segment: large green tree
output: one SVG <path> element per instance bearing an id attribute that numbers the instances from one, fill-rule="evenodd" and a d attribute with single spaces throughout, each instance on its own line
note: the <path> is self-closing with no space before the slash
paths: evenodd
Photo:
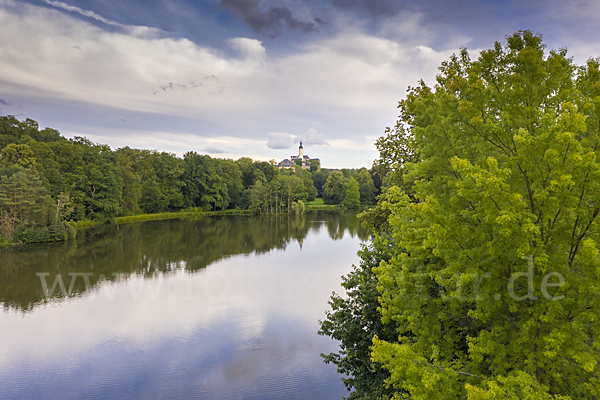
<path id="1" fill-rule="evenodd" d="M 185 167 L 183 176 L 184 188 L 184 195 L 187 205 L 191 207 L 200 207 L 208 209 L 214 209 L 218 208 L 223 209 L 227 208 L 228 204 L 227 195 L 227 189 L 217 171 L 217 166 L 215 160 L 206 155 L 200 155 L 195 152 L 188 152 L 184 154 L 184 163 Z"/>
<path id="2" fill-rule="evenodd" d="M 321 166 L 320 165 L 320 160 L 316 159 L 314 159 L 310 161 L 310 170 L 311 172 L 315 172 L 319 170 Z"/>
<path id="3" fill-rule="evenodd" d="M 3 163 L 15 165 L 18 165 L 24 168 L 31 168 L 35 166 L 36 162 L 33 152 L 29 146 L 25 144 L 13 144 L 11 143 L 5 147 L 0 150 L 0 159 Z"/>
<path id="4" fill-rule="evenodd" d="M 357 183 L 358 181 L 360 196 L 360 201 L 362 204 L 371 205 L 375 202 L 376 191 L 373 180 L 369 171 L 365 168 L 361 168 L 358 172 L 356 179 Z"/>
<path id="5" fill-rule="evenodd" d="M 326 169 L 320 169 L 311 173 L 313 182 L 315 187 L 317 191 L 317 195 L 318 197 L 322 197 L 323 196 L 324 186 L 329 176 L 331 171 Z"/>
<path id="6" fill-rule="evenodd" d="M 351 208 L 355 208 L 359 207 L 361 203 L 360 198 L 359 183 L 352 177 L 347 179 L 344 185 L 344 198 L 343 203 L 345 207 Z"/>
<path id="7" fill-rule="evenodd" d="M 326 205 L 327 204 L 341 204 L 344 198 L 345 194 L 345 190 L 344 185 L 345 179 L 343 173 L 339 171 L 332 171 L 327 178 L 326 182 L 323 186 L 323 192 L 322 197 Z"/>
<path id="8" fill-rule="evenodd" d="M 299 168 L 296 171 L 292 170 L 285 170 L 281 171 L 268 183 L 261 170 L 255 170 L 255 183 L 251 189 L 251 201 L 250 208 L 253 212 L 262 214 L 266 213 L 275 214 L 289 213 L 299 212 L 300 208 L 304 207 L 304 203 L 307 199 L 314 198 L 314 188 L 310 179 L 310 174 L 306 171 Z M 311 183 L 311 190 L 307 189 L 307 176 Z"/>
<path id="9" fill-rule="evenodd" d="M 433 88 L 422 82 L 400 103 L 401 117 L 388 143 L 382 141 L 395 170 L 402 172 L 402 185 L 387 190 L 400 200 L 389 216 L 389 226 L 393 236 L 394 256 L 376 267 L 383 322 L 395 323 L 399 340 L 374 339 L 372 359 L 390 371 L 389 385 L 415 399 L 491 399 L 600 398 L 598 335 L 600 331 L 599 271 L 600 160 L 596 157 L 600 140 L 600 80 L 599 61 L 591 58 L 584 66 L 575 66 L 564 49 L 546 52 L 540 36 L 522 30 L 471 60 L 466 50 L 444 62 Z"/>

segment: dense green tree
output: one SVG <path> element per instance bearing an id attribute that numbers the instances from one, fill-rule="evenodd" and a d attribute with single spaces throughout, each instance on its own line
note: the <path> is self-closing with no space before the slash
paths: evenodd
<path id="1" fill-rule="evenodd" d="M 375 200 L 376 190 L 370 172 L 365 168 L 361 168 L 358 172 L 356 179 L 357 183 L 358 181 L 360 196 L 360 200 L 361 204 L 370 205 L 374 204 Z"/>
<path id="2" fill-rule="evenodd" d="M 72 201 L 74 207 L 73 218 L 77 220 L 81 220 L 87 218 L 84 202 L 87 192 L 85 185 L 87 179 L 85 170 L 84 151 L 84 145 L 76 145 L 72 142 L 66 141 L 59 141 L 48 144 L 54 156 L 51 165 L 48 165 L 50 158 L 45 158 L 43 153 L 37 154 L 38 158 L 38 166 L 48 166 L 48 169 L 44 168 L 43 176 L 45 176 L 50 188 L 49 190 L 52 195 L 56 196 L 60 193 L 67 193 Z M 35 152 L 40 148 L 34 147 Z M 52 174 L 52 179 L 47 176 Z"/>
<path id="3" fill-rule="evenodd" d="M 182 178 L 184 171 L 184 162 L 173 154 L 164 152 L 156 152 L 152 154 L 153 166 L 153 170 L 155 173 L 156 179 L 160 186 L 161 191 L 165 197 L 166 201 L 166 205 L 163 211 L 176 211 L 184 207 L 184 200 L 182 192 L 182 188 L 184 185 Z"/>
<path id="4" fill-rule="evenodd" d="M 330 170 L 324 169 L 320 169 L 320 170 L 312 172 L 312 177 L 313 183 L 317 191 L 317 195 L 318 197 L 322 197 L 324 188 L 324 186 L 330 173 Z"/>
<path id="5" fill-rule="evenodd" d="M 223 183 L 221 178 L 217 173 L 217 168 L 215 160 L 206 155 L 200 155 L 194 152 L 186 152 L 184 156 L 185 167 L 183 176 L 184 188 L 184 195 L 186 202 L 189 207 L 197 207 L 209 209 L 225 209 L 229 205 L 227 199 L 227 190 Z"/>
<path id="6" fill-rule="evenodd" d="M 0 235 L 5 241 L 24 242 L 31 242 L 64 240 L 69 232 L 69 228 L 65 222 L 65 217 L 69 214 L 68 207 L 68 196 L 64 195 L 59 196 L 59 205 L 55 204 L 47 194 L 38 173 L 35 169 L 25 169 L 18 166 L 7 170 L 3 170 L 0 179 Z"/>
<path id="7" fill-rule="evenodd" d="M 49 142 L 63 139 L 56 135 L 56 131 L 47 128 L 41 132 L 37 122 L 28 118 L 24 121 L 20 121 L 10 114 L 9 116 L 0 117 L 0 148 L 7 146 L 9 144 L 27 144 L 32 141 Z"/>
<path id="8" fill-rule="evenodd" d="M 344 185 L 345 179 L 343 173 L 339 171 L 332 171 L 329 175 L 323 187 L 323 192 L 322 197 L 326 205 L 327 204 L 341 204 L 344 198 L 345 194 L 345 190 Z"/>
<path id="9" fill-rule="evenodd" d="M 0 182 L 0 204 L 6 216 L 12 223 L 13 230 L 19 225 L 24 225 L 28 223 L 43 223 L 47 216 L 47 212 L 43 215 L 43 206 L 46 193 L 45 189 L 42 185 L 36 170 L 17 167 L 6 175 L 2 176 Z"/>
<path id="10" fill-rule="evenodd" d="M 383 183 L 382 179 L 377 168 L 373 167 L 369 170 L 370 174 L 376 190 L 376 195 L 381 193 L 382 189 Z"/>
<path id="11" fill-rule="evenodd" d="M 191 207 L 199 207 L 205 209 L 225 209 L 231 206 L 237 206 L 241 200 L 244 188 L 243 181 L 243 174 L 238 164 L 230 160 L 224 160 L 214 159 L 206 155 L 199 155 L 194 152 L 189 152 L 184 155 L 184 172 L 182 176 L 183 187 L 183 191 L 187 205 Z M 259 170 L 264 173 L 262 168 L 256 168 Z"/>
<path id="12" fill-rule="evenodd" d="M 343 168 L 341 171 L 345 179 L 347 179 L 351 177 L 355 177 L 357 173 L 358 172 L 354 169 Z"/>
<path id="13" fill-rule="evenodd" d="M 52 143 L 38 142 L 30 141 L 28 145 L 33 153 L 35 160 L 33 164 L 40 175 L 44 185 L 51 196 L 55 198 L 61 193 L 64 193 L 69 191 L 65 177 L 61 170 L 61 164 L 56 160 L 56 156 L 52 148 Z"/>
<path id="14" fill-rule="evenodd" d="M 295 167 L 295 174 L 302 180 L 304 187 L 306 195 L 303 200 L 309 202 L 315 200 L 317 195 L 317 191 L 314 184 L 311 173 L 306 169 Z"/>
<path id="15" fill-rule="evenodd" d="M 35 166 L 36 162 L 33 152 L 29 146 L 25 144 L 14 144 L 10 143 L 5 147 L 0 150 L 0 156 L 2 162 L 8 165 L 18 165 L 24 168 L 32 168 Z"/>
<path id="16" fill-rule="evenodd" d="M 76 137 L 71 142 L 77 147 L 81 148 L 83 164 L 79 167 L 83 170 L 83 174 L 78 177 L 80 178 L 76 184 L 76 190 L 83 194 L 83 204 L 85 211 L 85 215 L 92 220 L 101 221 L 110 220 L 117 216 L 121 199 L 122 178 L 118 167 L 115 162 L 115 157 L 109 146 L 96 144 L 84 138 Z"/>
<path id="17" fill-rule="evenodd" d="M 345 207 L 350 208 L 358 208 L 361 204 L 360 200 L 360 196 L 359 185 L 357 181 L 352 177 L 347 179 L 344 185 L 344 198 L 343 203 Z"/>
<path id="18" fill-rule="evenodd" d="M 93 165 L 89 166 L 86 176 L 85 188 L 87 189 L 84 203 L 86 207 L 87 215 L 94 220 L 103 221 L 107 219 L 111 219 L 117 216 L 121 195 L 121 188 L 119 171 L 114 164 L 102 163 L 99 165 Z"/>
<path id="19" fill-rule="evenodd" d="M 253 175 L 253 181 L 252 179 L 253 185 L 254 185 L 258 183 L 259 182 L 263 183 L 267 183 L 269 182 L 266 177 L 262 170 L 258 169 L 255 169 Z"/>
<path id="20" fill-rule="evenodd" d="M 221 160 L 217 160 L 218 166 L 219 164 L 218 172 L 222 179 L 223 183 L 227 189 L 227 201 L 230 207 L 235 208 L 239 206 L 243 190 L 242 173 L 239 166 L 231 160 L 225 159 Z"/>
<path id="21" fill-rule="evenodd" d="M 404 188 L 404 178 L 406 171 L 405 166 L 410 163 L 419 162 L 418 150 L 412 144 L 412 136 L 408 134 L 401 118 L 397 122 L 394 128 L 387 127 L 384 135 L 377 140 L 375 144 L 379 152 L 379 157 L 374 163 L 374 167 L 383 184 L 390 186 L 399 186 Z"/>
<path id="22" fill-rule="evenodd" d="M 278 174 L 274 179 L 269 182 L 262 179 L 256 179 L 256 182 L 251 191 L 251 204 L 250 209 L 257 213 L 264 214 L 279 214 L 286 213 L 288 214 L 295 213 L 304 208 L 300 204 L 306 202 L 310 195 L 306 187 L 304 180 L 293 170 L 286 170 Z"/>
<path id="23" fill-rule="evenodd" d="M 19 129 L 20 121 L 12 115 L 0 117 L 0 148 L 6 147 L 9 144 L 13 143 L 15 144 L 20 143 L 20 136 L 21 130 Z"/>
<path id="24" fill-rule="evenodd" d="M 524 30 L 508 37 L 506 46 L 499 43 L 472 62 L 466 49 L 443 64 L 433 89 L 421 81 L 400 104 L 401 116 L 386 158 L 395 162 L 390 168 L 402 171 L 402 182 L 411 182 L 410 194 L 402 184 L 389 189 L 401 201 L 392 209 L 389 220 L 395 249 L 391 258 L 376 267 L 383 322 L 396 324 L 399 341 L 374 337 L 372 359 L 390 371 L 388 383 L 398 391 L 407 391 L 411 399 L 583 399 L 600 398 L 598 335 L 600 331 L 600 307 L 598 294 L 600 186 L 600 162 L 596 155 L 600 139 L 600 61 L 592 59 L 578 68 L 562 49 L 546 53 L 540 37 Z M 402 154 L 419 155 L 417 161 Z M 395 155 L 393 145 L 400 144 Z"/>
<path id="25" fill-rule="evenodd" d="M 146 213 L 158 213 L 166 211 L 169 204 L 169 198 L 163 191 L 161 186 L 155 179 L 148 179 L 143 183 L 141 191 L 141 197 L 139 203 L 139 207 Z"/>
<path id="26" fill-rule="evenodd" d="M 240 171 L 242 175 L 242 182 L 244 189 L 248 189 L 249 187 L 253 185 L 254 176 L 254 172 L 256 168 L 255 164 L 251 158 L 247 157 L 242 157 L 234 162 L 239 166 Z"/>
<path id="27" fill-rule="evenodd" d="M 256 169 L 258 169 L 263 173 L 265 177 L 267 182 L 269 182 L 278 175 L 278 171 L 277 167 L 276 167 L 271 164 L 267 162 L 255 162 Z"/>
<path id="28" fill-rule="evenodd" d="M 311 172 L 315 172 L 319 170 L 321 168 L 320 164 L 320 160 L 316 159 L 314 159 L 310 161 L 310 170 Z"/>
<path id="29" fill-rule="evenodd" d="M 128 147 L 124 147 L 115 151 L 115 160 L 120 172 L 122 185 L 121 190 L 120 209 L 118 214 L 125 215 L 131 215 L 136 213 L 140 208 L 139 203 L 141 195 L 141 177 L 136 165 L 139 160 L 139 156 L 140 152 L 134 149 Z"/>

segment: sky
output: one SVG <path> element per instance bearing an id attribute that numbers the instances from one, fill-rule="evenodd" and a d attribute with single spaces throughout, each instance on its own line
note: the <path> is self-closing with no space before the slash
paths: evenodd
<path id="1" fill-rule="evenodd" d="M 256 160 L 281 160 L 297 154 L 299 142 L 303 142 L 304 154 L 321 160 L 322 166 L 330 168 L 369 168 L 378 155 L 374 142 L 398 119 L 398 102 L 405 97 L 408 86 L 416 86 L 421 79 L 432 86 L 440 63 L 464 46 L 474 56 L 518 30 L 528 29 L 541 34 L 549 50 L 566 47 L 577 65 L 600 55 L 600 2 L 593 0 L 521 0 L 517 1 L 479 0 L 280 0 L 0 0 L 0 115 L 14 115 L 21 120 L 32 118 L 43 127 L 58 129 L 65 137 L 83 136 L 114 149 L 125 146 L 171 152 L 181 156 L 189 150 L 219 158 L 251 157 Z"/>

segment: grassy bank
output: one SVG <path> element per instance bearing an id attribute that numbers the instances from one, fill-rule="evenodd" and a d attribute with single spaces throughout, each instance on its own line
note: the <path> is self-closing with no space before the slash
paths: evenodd
<path id="1" fill-rule="evenodd" d="M 308 210 L 334 210 L 343 208 L 341 204 L 335 205 L 329 205 L 325 204 L 322 198 L 318 198 L 313 201 L 309 202 L 305 204 L 305 209 Z"/>
<path id="2" fill-rule="evenodd" d="M 150 214 L 143 214 L 128 216 L 117 217 L 114 222 L 117 224 L 123 224 L 136 222 L 171 219 L 202 216 L 225 215 L 252 215 L 252 212 L 248 210 L 234 209 L 229 210 L 205 211 L 193 211 L 169 212 Z M 318 198 L 313 201 L 305 204 L 306 210 L 339 210 L 344 208 L 341 204 L 335 205 L 326 205 L 321 198 Z M 78 230 L 95 226 L 101 223 L 100 222 L 88 221 L 76 222 L 76 227 Z"/>
<path id="3" fill-rule="evenodd" d="M 119 217 L 115 218 L 115 224 L 123 224 L 136 222 L 171 219 L 180 218 L 201 216 L 222 215 L 251 215 L 251 211 L 245 210 L 234 209 L 232 210 L 202 211 L 164 212 L 166 213 L 143 214 Z M 77 229 L 84 229 L 98 225 L 101 222 L 87 221 L 81 221 L 76 223 Z"/>

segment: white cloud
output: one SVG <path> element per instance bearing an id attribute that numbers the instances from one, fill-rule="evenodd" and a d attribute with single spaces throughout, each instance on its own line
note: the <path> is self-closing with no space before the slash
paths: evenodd
<path id="1" fill-rule="evenodd" d="M 50 0 L 42 0 L 46 3 L 54 7 L 60 8 L 69 11 L 78 13 L 84 16 L 89 17 L 109 25 L 118 26 L 123 26 L 125 25 L 112 21 L 108 20 L 105 18 L 92 11 L 82 9 L 78 7 L 69 5 L 69 4 L 63 2 Z"/>
<path id="2" fill-rule="evenodd" d="M 121 28 L 129 34 L 135 37 L 150 38 L 158 37 L 160 35 L 165 34 L 161 30 L 145 26 L 135 26 L 122 24 L 105 18 L 98 14 L 90 10 L 85 10 L 79 7 L 73 6 L 63 2 L 52 0 L 42 0 L 47 4 L 57 8 L 72 12 L 74 12 L 101 22 L 105 24 Z"/>
<path id="3" fill-rule="evenodd" d="M 221 44 L 234 50 L 215 48 L 183 38 L 172 38 L 166 33 L 151 27 L 121 25 L 98 14 L 54 0 L 44 0 L 55 8 L 39 7 L 12 0 L 0 0 L 0 37 L 6 38 L 0 45 L 0 92 L 5 103 L 24 105 L 22 109 L 2 104 L 3 109 L 35 118 L 32 104 L 41 105 L 35 111 L 63 122 L 51 126 L 60 130 L 106 132 L 106 143 L 117 138 L 109 132 L 116 127 L 97 121 L 112 121 L 130 112 L 148 116 L 164 122 L 151 131 L 147 120 L 129 121 L 121 126 L 138 136 L 147 135 L 147 142 L 158 143 L 167 127 L 193 137 L 204 147 L 235 149 L 231 146 L 206 144 L 206 138 L 220 136 L 261 142 L 251 150 L 265 159 L 286 155 L 270 150 L 290 148 L 287 137 L 273 137 L 265 149 L 264 132 L 290 132 L 291 138 L 316 145 L 330 143 L 327 152 L 333 167 L 352 161 L 357 166 L 369 164 L 378 155 L 372 143 L 362 147 L 361 152 L 349 159 L 341 146 L 345 140 L 355 143 L 383 134 L 385 127 L 393 125 L 397 117 L 397 102 L 404 97 L 407 87 L 416 85 L 421 78 L 432 85 L 441 62 L 461 46 L 488 48 L 487 37 L 499 39 L 511 31 L 502 21 L 503 16 L 484 6 L 475 28 L 456 27 L 448 16 L 433 24 L 434 17 L 448 8 L 426 12 L 415 7 L 380 21 L 376 33 L 368 18 L 358 18 L 351 13 L 328 15 L 327 27 L 304 41 L 290 42 L 285 51 L 270 42 L 241 37 L 228 38 Z M 594 31 L 600 8 L 596 3 L 583 2 L 574 8 L 553 0 L 535 17 L 521 13 L 520 21 L 532 22 L 535 29 L 553 24 L 549 34 L 561 38 L 548 43 L 549 49 L 567 45 L 579 64 L 600 51 L 597 43 L 588 39 L 591 35 L 575 35 L 568 31 L 575 23 L 587 32 Z M 87 127 L 73 124 L 73 104 L 86 104 L 96 109 Z M 105 31 L 79 14 L 113 26 Z M 475 36 L 468 33 L 488 24 L 491 32 Z M 326 138 L 309 133 L 309 129 L 326 133 Z M 298 7 L 310 15 L 311 9 L 298 3 Z M 465 14 L 461 22 L 472 18 Z"/>
<path id="4" fill-rule="evenodd" d="M 396 105 L 409 85 L 414 85 L 421 78 L 433 80 L 439 64 L 450 52 L 440 52 L 425 47 L 415 38 L 393 40 L 362 33 L 352 27 L 331 37 L 315 37 L 313 41 L 281 56 L 271 55 L 260 41 L 241 37 L 230 39 L 225 43 L 240 54 L 232 56 L 222 50 L 197 44 L 187 39 L 143 34 L 154 28 L 130 27 L 119 32 L 104 30 L 59 10 L 16 3 L 11 0 L 3 0 L 0 7 L 0 37 L 10 38 L 0 45 L 0 87 L 5 101 L 10 102 L 12 97 L 34 96 L 46 98 L 47 113 L 60 114 L 68 121 L 70 110 L 52 109 L 55 99 L 93 104 L 106 108 L 102 113 L 119 110 L 158 115 L 172 120 L 175 125 L 186 119 L 188 126 L 196 125 L 197 129 L 185 131 L 197 137 L 226 136 L 264 141 L 264 132 L 308 132 L 303 134 L 269 136 L 268 149 L 288 149 L 295 135 L 313 145 L 333 143 L 335 139 L 353 139 L 381 135 L 385 127 L 393 124 L 397 116 Z M 363 148 L 363 157 L 351 159 L 355 163 L 369 164 L 377 155 L 374 146 Z M 86 134 L 82 126 L 74 126 L 54 126 L 60 130 L 77 130 Z M 119 111 L 112 115 L 100 118 L 108 121 L 125 114 Z M 157 135 L 162 133 L 145 130 L 138 134 Z M 126 125 L 133 131 L 140 127 L 133 122 Z M 89 130 L 100 131 L 107 126 L 90 127 Z M 340 152 L 339 162 L 349 162 Z M 316 132 L 327 132 L 327 141 Z M 266 153 L 263 158 L 277 157 Z M 157 136 L 147 142 L 157 142 Z"/>
<path id="5" fill-rule="evenodd" d="M 294 137 L 290 134 L 281 132 L 273 132 L 268 134 L 267 148 L 276 149 L 289 149 L 294 141 Z"/>
<path id="6" fill-rule="evenodd" d="M 266 51 L 262 44 L 262 42 L 258 40 L 240 37 L 238 38 L 232 38 L 227 41 L 230 47 L 240 52 L 243 56 L 255 59 L 261 59 L 265 57 Z"/>
<path id="7" fill-rule="evenodd" d="M 306 134 L 298 136 L 294 138 L 294 143 L 298 143 L 302 142 L 305 145 L 312 146 L 325 145 L 329 146 L 330 145 L 319 132 L 315 129 L 311 128 L 307 132 Z"/>

